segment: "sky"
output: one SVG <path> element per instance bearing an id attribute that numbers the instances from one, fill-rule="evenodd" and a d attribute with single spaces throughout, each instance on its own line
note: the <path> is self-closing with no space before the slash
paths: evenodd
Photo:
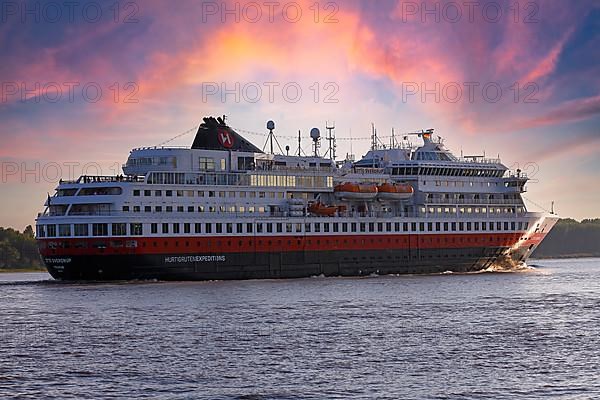
<path id="1" fill-rule="evenodd" d="M 434 128 L 453 152 L 500 157 L 506 166 L 525 170 L 531 178 L 526 195 L 531 209 L 549 208 L 552 200 L 559 215 L 579 219 L 600 217 L 600 3 L 596 1 L 483 1 L 474 2 L 398 1 L 306 1 L 250 2 L 183 0 L 176 1 L 40 1 L 0 1 L 0 225 L 21 229 L 33 222 L 46 197 L 61 179 L 87 174 L 115 175 L 133 147 L 160 145 L 190 146 L 194 132 L 177 136 L 196 128 L 204 116 L 227 115 L 228 123 L 261 148 L 265 141 L 266 121 L 274 119 L 280 144 L 296 150 L 299 129 L 304 139 L 303 148 L 310 152 L 309 129 L 335 123 L 338 159 L 352 152 L 359 159 L 369 148 L 372 122 L 385 144 L 392 128 L 398 133 Z"/>

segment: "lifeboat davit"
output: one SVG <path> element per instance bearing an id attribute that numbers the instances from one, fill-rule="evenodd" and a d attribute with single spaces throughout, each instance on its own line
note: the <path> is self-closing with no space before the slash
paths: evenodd
<path id="1" fill-rule="evenodd" d="M 317 201 L 313 203 L 309 204 L 308 209 L 309 212 L 316 215 L 327 216 L 334 216 L 337 211 L 338 211 L 338 207 L 336 206 L 329 206 Z"/>
<path id="2" fill-rule="evenodd" d="M 345 183 L 334 186 L 334 192 L 336 197 L 345 199 L 354 200 L 372 200 L 377 196 L 378 190 L 376 185 L 370 184 Z"/>
<path id="3" fill-rule="evenodd" d="M 413 187 L 408 184 L 389 183 L 385 183 L 377 187 L 378 191 L 378 198 L 384 200 L 393 201 L 397 201 L 409 199 L 413 195 L 414 191 Z"/>

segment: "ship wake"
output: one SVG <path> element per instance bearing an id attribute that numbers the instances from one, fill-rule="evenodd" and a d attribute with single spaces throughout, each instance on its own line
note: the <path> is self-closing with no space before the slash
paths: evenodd
<path id="1" fill-rule="evenodd" d="M 534 270 L 535 268 L 526 264 L 525 262 L 518 262 L 514 260 L 508 256 L 499 257 L 499 258 L 487 268 L 482 270 L 481 272 L 522 272 Z"/>

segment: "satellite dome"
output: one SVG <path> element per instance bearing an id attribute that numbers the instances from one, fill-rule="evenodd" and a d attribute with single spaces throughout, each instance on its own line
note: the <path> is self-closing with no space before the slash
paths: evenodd
<path id="1" fill-rule="evenodd" d="M 310 132 L 310 135 L 313 140 L 318 140 L 320 137 L 320 132 L 318 128 L 312 128 Z"/>

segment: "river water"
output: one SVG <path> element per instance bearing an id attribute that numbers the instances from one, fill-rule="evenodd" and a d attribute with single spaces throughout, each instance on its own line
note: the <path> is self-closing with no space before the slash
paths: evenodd
<path id="1" fill-rule="evenodd" d="M 52 281 L 47 274 L 0 274 L 0 398 L 95 398 L 322 399 L 371 398 L 394 399 L 522 399 L 549 398 L 581 399 L 600 398 L 600 259 L 532 260 L 535 267 L 521 272 L 351 278 L 321 278 L 225 282 L 130 282 L 91 284 L 68 284 Z"/>

